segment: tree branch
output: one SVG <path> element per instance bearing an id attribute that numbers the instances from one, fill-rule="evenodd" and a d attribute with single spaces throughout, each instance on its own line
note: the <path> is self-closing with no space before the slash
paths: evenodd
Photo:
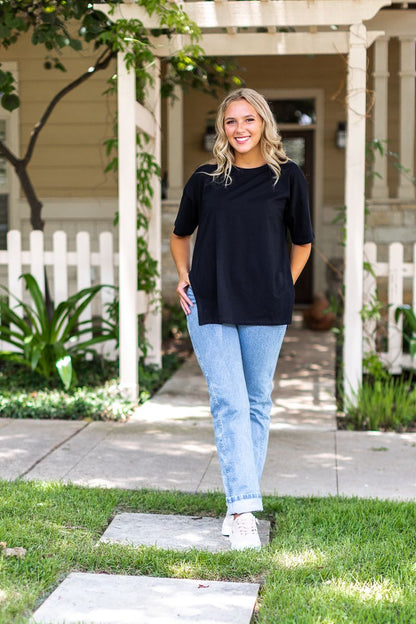
<path id="1" fill-rule="evenodd" d="M 41 216 L 41 213 L 43 205 L 36 193 L 26 165 L 20 160 L 15 168 L 15 171 L 19 179 L 23 191 L 30 207 L 30 220 L 33 230 L 44 230 L 44 221 Z"/>
<path id="2" fill-rule="evenodd" d="M 36 142 L 40 133 L 54 109 L 62 98 L 78 86 L 87 80 L 98 71 L 106 69 L 112 59 L 116 57 L 116 52 L 106 49 L 98 58 L 93 68 L 84 73 L 75 80 L 69 84 L 56 94 L 47 107 L 39 122 L 35 126 L 32 132 L 25 156 L 21 161 L 26 165 L 28 164 L 32 156 Z"/>
<path id="3" fill-rule="evenodd" d="M 19 160 L 7 147 L 1 139 L 0 142 L 0 154 L 3 156 L 15 167 L 19 164 Z"/>

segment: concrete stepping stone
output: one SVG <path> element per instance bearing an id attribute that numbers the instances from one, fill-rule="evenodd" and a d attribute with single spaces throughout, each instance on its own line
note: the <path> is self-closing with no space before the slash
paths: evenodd
<path id="1" fill-rule="evenodd" d="M 37 624 L 175 624 L 179 621 L 195 624 L 220 624 L 224 623 L 249 624 L 253 613 L 259 588 L 259 584 L 196 580 L 84 573 L 72 573 L 64 580 L 35 613 L 32 621 Z"/>
<path id="2" fill-rule="evenodd" d="M 99 541 L 132 545 L 137 546 L 143 545 L 182 551 L 194 548 L 201 550 L 206 550 L 213 552 L 230 551 L 230 541 L 221 534 L 222 519 L 196 516 L 188 516 L 136 513 L 119 513 L 113 520 Z M 258 527 L 260 538 L 263 545 L 269 544 L 270 522 L 260 519 Z"/>

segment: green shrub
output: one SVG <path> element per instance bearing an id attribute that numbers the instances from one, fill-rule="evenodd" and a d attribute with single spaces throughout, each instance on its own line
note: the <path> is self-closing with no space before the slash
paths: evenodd
<path id="1" fill-rule="evenodd" d="M 378 379 L 372 382 L 364 381 L 362 385 L 351 401 L 347 402 L 344 423 L 349 429 L 364 430 L 377 430 L 384 429 L 402 431 L 411 426 L 416 424 L 416 387 L 414 387 L 413 379 L 397 378 L 391 377 L 382 380 Z"/>
<path id="2" fill-rule="evenodd" d="M 96 357 L 92 361 L 78 360 L 76 365 L 82 385 L 79 381 L 68 390 L 64 390 L 57 378 L 52 378 L 48 381 L 38 373 L 18 363 L 10 361 L 0 361 L 0 417 L 7 418 L 57 419 L 76 420 L 88 419 L 95 420 L 127 420 L 137 405 L 124 397 L 119 387 L 118 370 L 118 362 L 109 362 Z M 139 404 L 143 403 L 151 397 L 181 364 L 182 360 L 175 354 L 163 355 L 163 368 L 159 369 L 153 365 L 144 365 L 141 361 L 139 367 Z"/>
<path id="3" fill-rule="evenodd" d="M 69 388 L 73 380 L 73 357 L 93 352 L 93 345 L 117 338 L 117 325 L 100 317 L 100 327 L 96 327 L 96 320 L 79 321 L 81 314 L 104 285 L 97 285 L 80 291 L 59 304 L 50 317 L 43 295 L 35 278 L 30 274 L 23 274 L 22 277 L 31 296 L 32 306 L 16 298 L 18 308 L 23 309 L 22 319 L 7 302 L 0 298 L 0 339 L 13 346 L 13 351 L 1 352 L 0 357 L 18 361 L 48 379 L 58 374 L 65 388 Z M 7 288 L 1 287 L 7 292 Z M 86 337 L 89 333 L 92 337 Z"/>
<path id="4" fill-rule="evenodd" d="M 47 389 L 29 392 L 23 390 L 16 392 L 4 391 L 0 397 L 0 413 L 3 418 L 53 419 L 76 420 L 90 419 L 95 420 L 126 420 L 135 407 L 132 402 L 122 396 L 115 382 L 107 382 L 102 387 L 94 388 L 83 387 L 75 388 L 71 394 L 61 389 Z"/>

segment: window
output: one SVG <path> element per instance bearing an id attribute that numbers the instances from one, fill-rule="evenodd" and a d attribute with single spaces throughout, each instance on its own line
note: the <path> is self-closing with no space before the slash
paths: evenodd
<path id="1" fill-rule="evenodd" d="M 315 99 L 283 99 L 281 100 L 275 100 L 271 102 L 271 109 L 277 121 L 278 125 L 289 124 L 296 124 L 300 126 L 308 126 L 316 123 Z"/>

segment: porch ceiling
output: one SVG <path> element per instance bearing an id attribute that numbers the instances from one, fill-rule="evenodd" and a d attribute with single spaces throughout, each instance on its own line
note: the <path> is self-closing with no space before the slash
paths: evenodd
<path id="1" fill-rule="evenodd" d="M 216 56 L 314 54 L 332 54 L 349 53 L 349 25 L 372 19 L 382 7 L 391 6 L 391 0 L 253 0 L 242 2 L 237 0 L 191 1 L 177 3 L 201 29 L 202 36 L 199 42 L 207 55 Z M 122 19 L 139 19 L 146 30 L 161 28 L 157 15 L 149 16 L 145 8 L 131 1 L 126 1 L 112 9 L 107 5 L 95 5 L 113 20 Z M 191 42 L 186 35 L 162 35 L 157 37 L 150 37 L 156 56 L 162 57 L 171 56 Z M 376 38 L 384 34 L 380 29 L 366 32 L 366 47 L 370 46 Z"/>
<path id="2" fill-rule="evenodd" d="M 206 0 L 188 1 L 177 2 L 177 6 L 184 9 L 188 16 L 197 23 L 202 30 L 217 28 L 247 28 L 254 27 L 261 28 L 276 27 L 280 28 L 310 26 L 348 25 L 368 20 L 374 17 L 382 7 L 391 5 L 393 0 L 251 0 L 244 2 L 237 0 L 222 0 L 216 1 Z M 133 0 L 126 0 L 123 4 L 118 5 L 111 14 L 101 4 L 96 7 L 106 12 L 111 19 L 139 19 L 146 28 L 152 29 L 161 27 L 157 15 L 149 16 L 145 8 L 138 6 Z"/>

